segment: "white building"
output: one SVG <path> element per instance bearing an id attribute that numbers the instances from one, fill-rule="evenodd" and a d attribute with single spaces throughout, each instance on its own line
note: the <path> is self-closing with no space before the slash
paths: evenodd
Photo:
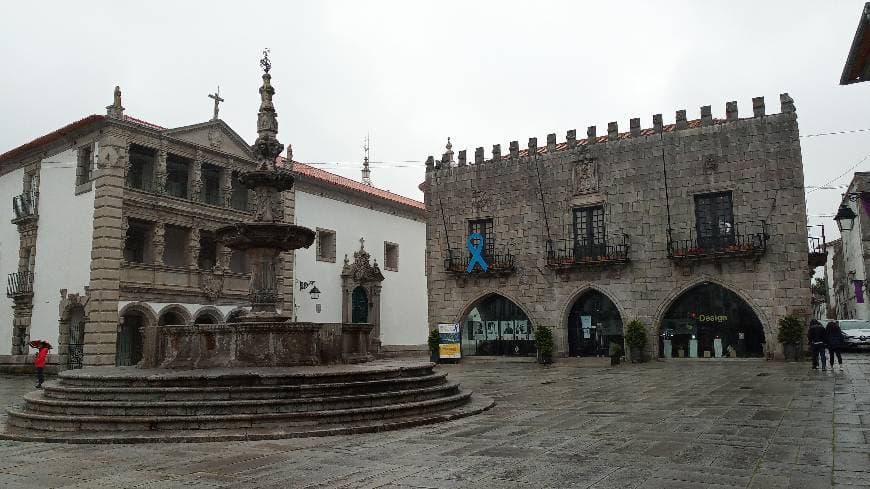
<path id="1" fill-rule="evenodd" d="M 56 345 L 52 361 L 59 366 L 136 364 L 141 353 L 142 333 L 151 325 L 184 322 L 220 322 L 247 304 L 248 272 L 244 256 L 226 249 L 213 239 L 212 231 L 222 225 L 250 219 L 247 191 L 235 182 L 239 173 L 255 168 L 249 144 L 216 115 L 212 120 L 178 128 L 166 128 L 124 115 L 119 89 L 105 115 L 91 115 L 0 155 L 0 193 L 8 202 L 0 207 L 0 273 L 7 278 L 7 294 L 0 298 L 0 369 L 27 368 L 27 341 L 41 338 Z M 285 194 L 285 219 L 318 230 L 316 245 L 281 258 L 283 309 L 293 308 L 299 321 L 376 323 L 372 341 L 384 350 L 424 349 L 427 332 L 426 283 L 424 272 L 425 210 L 423 203 L 296 162 L 297 181 L 293 192 Z M 309 292 L 315 287 L 321 292 L 316 301 Z"/>

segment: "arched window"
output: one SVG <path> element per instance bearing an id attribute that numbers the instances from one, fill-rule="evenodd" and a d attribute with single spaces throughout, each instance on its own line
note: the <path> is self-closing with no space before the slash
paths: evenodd
<path id="1" fill-rule="evenodd" d="M 494 294 L 480 299 L 462 320 L 461 330 L 463 355 L 534 355 L 536 351 L 534 344 L 534 333 L 532 323 L 523 311 L 516 304 L 500 295 Z"/>
<path id="2" fill-rule="evenodd" d="M 735 293 L 715 283 L 704 283 L 686 291 L 675 300 L 663 317 L 661 326 L 659 343 L 660 355 L 665 358 L 674 357 L 763 357 L 765 338 L 763 327 L 757 316 L 750 306 Z"/>

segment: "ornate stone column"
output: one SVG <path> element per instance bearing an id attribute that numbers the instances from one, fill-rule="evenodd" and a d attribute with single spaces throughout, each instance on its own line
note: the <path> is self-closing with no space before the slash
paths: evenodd
<path id="1" fill-rule="evenodd" d="M 168 143 L 165 139 L 161 139 L 160 146 L 157 156 L 156 166 L 154 170 L 154 175 L 153 192 L 160 194 L 164 194 L 166 189 Z"/>
<path id="2" fill-rule="evenodd" d="M 226 167 L 222 168 L 220 176 L 221 180 L 222 196 L 223 206 L 228 208 L 231 207 L 232 191 L 232 159 L 228 158 Z"/>
<path id="3" fill-rule="evenodd" d="M 153 228 L 151 241 L 153 257 L 153 263 L 157 265 L 164 265 L 165 237 L 165 226 L 163 222 L 155 222 Z"/>
<path id="4" fill-rule="evenodd" d="M 189 267 L 193 269 L 198 269 L 198 261 L 200 250 L 200 231 L 197 227 L 190 230 L 188 245 Z"/>
<path id="5" fill-rule="evenodd" d="M 190 175 L 189 196 L 189 200 L 197 202 L 201 200 L 202 185 L 201 174 L 202 167 L 205 161 L 204 153 L 199 148 L 196 152 L 196 157 L 191 169 Z"/>

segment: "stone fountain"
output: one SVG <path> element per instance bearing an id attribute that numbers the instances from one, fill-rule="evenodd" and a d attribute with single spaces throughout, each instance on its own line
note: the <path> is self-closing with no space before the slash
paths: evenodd
<path id="1" fill-rule="evenodd" d="M 159 326 L 145 330 L 143 362 L 139 367 L 97 367 L 61 372 L 58 381 L 46 384 L 44 390 L 25 394 L 23 403 L 8 409 L 7 428 L 0 438 L 27 441 L 82 443 L 138 443 L 184 441 L 249 440 L 375 432 L 449 420 L 481 412 L 494 405 L 492 400 L 462 389 L 430 362 L 373 360 L 368 348 L 372 324 L 300 323 L 278 310 L 280 275 L 277 270 L 279 253 L 309 247 L 315 238 L 313 230 L 285 222 L 281 193 L 293 189 L 293 173 L 276 167 L 275 162 L 284 147 L 277 139 L 277 117 L 272 100 L 275 91 L 271 84 L 269 52 L 260 63 L 264 70 L 257 127 L 258 137 L 253 147 L 258 168 L 241 176 L 240 181 L 256 195 L 254 220 L 217 229 L 218 239 L 232 249 L 245 251 L 251 268 L 250 311 L 234 322 L 206 325 L 189 324 Z"/>

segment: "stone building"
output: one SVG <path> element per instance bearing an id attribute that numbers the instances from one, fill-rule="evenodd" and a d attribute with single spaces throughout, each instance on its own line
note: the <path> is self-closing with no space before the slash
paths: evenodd
<path id="1" fill-rule="evenodd" d="M 578 139 L 572 129 L 562 143 L 551 133 L 542 145 L 530 137 L 527 149 L 512 141 L 505 153 L 495 144 L 488 160 L 478 147 L 471 161 L 463 150 L 452 164 L 452 149 L 438 161 L 429 156 L 423 188 L 427 207 L 427 269 L 430 329 L 440 323 L 460 323 L 463 355 L 534 355 L 534 329 L 539 326 L 553 327 L 558 355 L 606 355 L 610 342 L 623 342 L 624 324 L 638 318 L 647 328 L 652 357 L 773 356 L 782 348 L 776 342 L 777 320 L 790 313 L 806 319 L 810 313 L 810 273 L 813 266 L 807 243 L 803 172 L 797 118 L 792 98 L 783 93 L 780 114 L 767 114 L 763 97 L 754 98 L 750 117 L 739 118 L 737 102 L 726 103 L 726 119 L 713 119 L 710 106 L 701 107 L 701 118 L 687 121 L 686 110 L 677 110 L 675 124 L 663 125 L 661 114 L 653 116 L 652 128 L 642 129 L 640 119 L 631 119 L 628 132 L 620 132 L 617 122 L 609 122 L 606 135 L 599 135 L 595 126 L 589 127 L 586 139 Z"/>
<path id="2" fill-rule="evenodd" d="M 835 218 L 841 231 L 841 237 L 833 248 L 833 255 L 826 264 L 826 277 L 829 291 L 828 302 L 828 310 L 834 314 L 828 317 L 839 319 L 870 319 L 870 292 L 868 292 L 868 275 L 870 271 L 870 212 L 870 172 L 856 172 L 847 190 L 843 195 Z"/>
<path id="3" fill-rule="evenodd" d="M 142 333 L 149 325 L 223 322 L 248 303 L 249 277 L 245 256 L 220 246 L 212 233 L 217 227 L 248 219 L 252 196 L 238 184 L 237 176 L 256 167 L 250 145 L 218 117 L 217 98 L 212 120 L 179 128 L 165 128 L 125 115 L 119 88 L 105 115 L 91 115 L 0 155 L 0 194 L 10 196 L 11 204 L 0 208 L 0 268 L 8 282 L 0 331 L 0 366 L 9 369 L 26 365 L 27 341 L 42 338 L 55 344 L 53 360 L 59 366 L 136 364 L 141 357 Z M 374 342 L 405 347 L 424 344 L 426 333 L 423 266 L 425 208 L 421 203 L 299 163 L 296 191 L 284 193 L 284 221 L 320 226 L 316 249 L 281 255 L 283 309 L 296 309 L 300 320 L 339 321 L 357 299 L 357 322 L 377 322 Z M 294 277 L 294 263 L 304 274 L 304 283 Z M 400 304 L 394 307 L 379 307 L 386 300 Z M 360 250 L 360 238 L 365 239 L 367 250 Z M 397 264 L 400 245 L 403 260 Z M 316 286 L 321 295 L 310 293 Z"/>

